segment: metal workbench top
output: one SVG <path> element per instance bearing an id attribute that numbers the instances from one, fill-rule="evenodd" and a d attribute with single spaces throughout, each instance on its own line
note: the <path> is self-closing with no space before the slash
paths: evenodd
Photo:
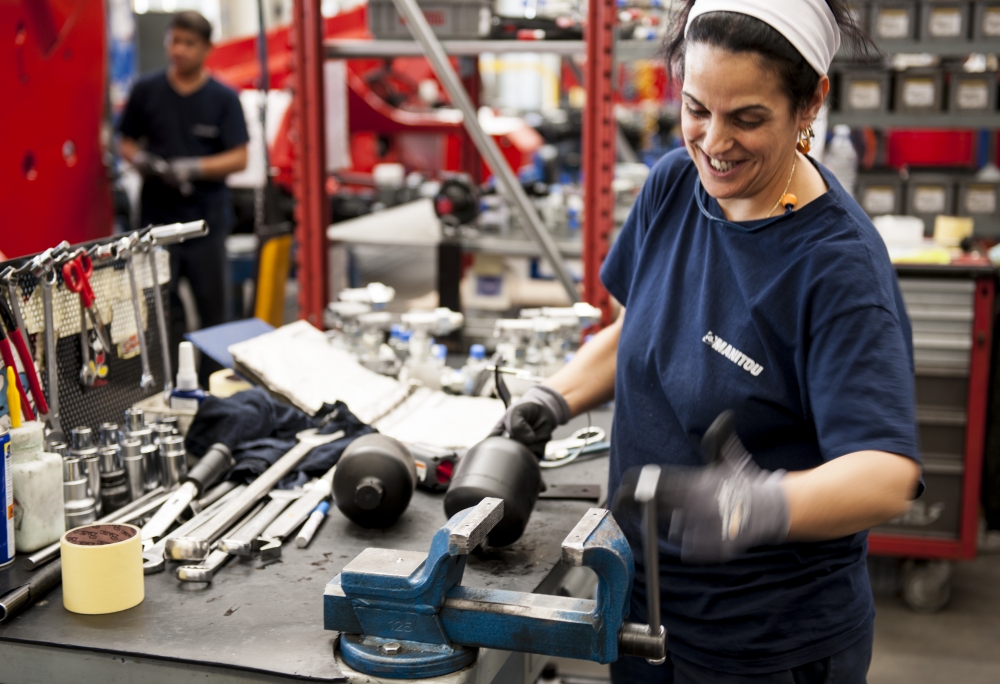
<path id="1" fill-rule="evenodd" d="M 368 546 L 426 551 L 433 533 L 445 522 L 442 495 L 417 490 L 409 507 L 394 527 L 387 530 L 365 530 L 351 523 L 334 507 L 307 550 L 286 542 L 281 560 L 262 568 L 260 562 L 232 559 L 211 584 L 189 584 L 176 581 L 171 563 L 166 572 L 145 577 L 145 600 L 137 607 L 116 614 L 92 616 L 65 611 L 59 587 L 38 604 L 0 628 L 0 670 L 5 684 L 20 682 L 61 682 L 166 681 L 165 670 L 174 676 L 203 672 L 209 681 L 257 681 L 278 682 L 290 680 L 344 681 L 332 653 L 335 633 L 323 629 L 323 589 L 341 568 Z M 560 543 L 593 503 L 541 499 L 521 540 L 510 547 L 470 557 L 463 584 L 529 592 L 555 591 L 565 569 L 560 563 Z M 546 471 L 543 478 L 554 483 L 599 483 L 606 488 L 608 459 L 604 457 Z M 20 557 L 13 566 L 0 570 L 0 591 L 6 585 L 17 586 L 26 573 Z M 593 422 L 609 427 L 610 412 L 600 412 Z M 578 419 L 558 433 L 558 437 L 584 424 Z M 122 674 L 109 678 L 108 664 L 113 662 Z M 149 676 L 159 666 L 159 676 Z"/>

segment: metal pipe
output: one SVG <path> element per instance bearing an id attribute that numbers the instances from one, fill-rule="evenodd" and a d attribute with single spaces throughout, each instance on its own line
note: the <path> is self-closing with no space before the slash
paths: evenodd
<path id="1" fill-rule="evenodd" d="M 414 39 L 420 44 L 438 79 L 444 87 L 452 102 L 463 113 L 463 124 L 480 153 L 500 183 L 506 196 L 512 200 L 530 237 L 536 242 L 564 288 L 571 302 L 576 304 L 580 299 L 576 285 L 560 255 L 556 243 L 541 221 L 536 210 L 493 139 L 479 126 L 478 115 L 458 76 L 455 72 L 440 42 L 434 34 L 415 0 L 392 0 L 398 12 L 404 17 L 406 25 Z M 595 217 L 587 217 L 588 222 Z"/>

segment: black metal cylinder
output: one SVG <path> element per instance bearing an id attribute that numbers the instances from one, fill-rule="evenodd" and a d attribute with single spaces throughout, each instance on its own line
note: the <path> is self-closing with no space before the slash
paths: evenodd
<path id="1" fill-rule="evenodd" d="M 360 526 L 368 528 L 383 528 L 391 526 L 406 509 L 416 486 L 416 468 L 412 456 L 404 445 L 396 440 L 381 434 L 374 433 L 360 436 L 350 444 L 338 460 L 333 482 L 334 498 L 337 506 L 347 517 Z"/>
<path id="2" fill-rule="evenodd" d="M 496 497 L 504 500 L 504 516 L 488 535 L 488 543 L 495 547 L 507 546 L 518 540 L 523 533 L 535 505 L 542 486 L 541 474 L 537 459 L 525 446 L 511 439 L 497 436 L 489 438 L 475 445 L 460 459 L 444 500 L 445 511 L 449 518 L 460 511 L 476 505 L 485 497 Z"/>

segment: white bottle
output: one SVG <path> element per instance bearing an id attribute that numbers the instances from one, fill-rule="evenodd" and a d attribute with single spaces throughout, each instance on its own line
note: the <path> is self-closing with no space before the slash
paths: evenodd
<path id="1" fill-rule="evenodd" d="M 208 395 L 198 386 L 198 378 L 194 360 L 194 348 L 192 342 L 184 341 L 179 344 L 178 363 L 179 368 L 176 377 L 176 384 L 170 396 L 169 403 L 171 408 L 197 411 L 201 403 Z"/>
<path id="2" fill-rule="evenodd" d="M 824 162 L 827 167 L 849 194 L 854 197 L 858 163 L 858 156 L 850 136 L 852 130 L 847 126 L 842 124 L 834 127 L 834 134 L 824 154 Z"/>
<path id="3" fill-rule="evenodd" d="M 470 353 L 466 363 L 461 370 L 464 380 L 464 393 L 468 395 L 472 394 L 473 387 L 481 371 L 486 368 L 488 364 L 485 359 L 485 347 L 480 344 L 473 344 L 470 348 Z"/>
<path id="4" fill-rule="evenodd" d="M 63 492 L 62 460 L 59 455 L 43 452 L 43 425 L 37 421 L 28 421 L 18 428 L 10 428 L 10 441 L 14 503 L 15 529 L 15 543 L 17 552 L 30 553 L 58 541 L 65 531 Z"/>

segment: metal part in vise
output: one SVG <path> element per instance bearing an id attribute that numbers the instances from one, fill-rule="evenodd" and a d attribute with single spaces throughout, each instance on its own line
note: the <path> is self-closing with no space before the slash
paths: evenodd
<path id="1" fill-rule="evenodd" d="M 665 655 L 666 637 L 663 628 L 626 622 L 635 568 L 629 544 L 608 510 L 591 508 L 562 543 L 562 559 L 567 565 L 592 567 L 598 577 L 597 600 L 592 600 L 460 586 L 468 554 L 483 541 L 502 516 L 503 500 L 488 497 L 475 507 L 457 513 L 433 537 L 429 553 L 368 548 L 351 562 L 326 587 L 324 598 L 324 628 L 341 631 L 340 655 L 349 667 L 370 675 L 397 678 L 423 678 L 450 673 L 473 662 L 480 647 L 583 659 L 607 663 L 629 654 L 658 660 Z"/>

